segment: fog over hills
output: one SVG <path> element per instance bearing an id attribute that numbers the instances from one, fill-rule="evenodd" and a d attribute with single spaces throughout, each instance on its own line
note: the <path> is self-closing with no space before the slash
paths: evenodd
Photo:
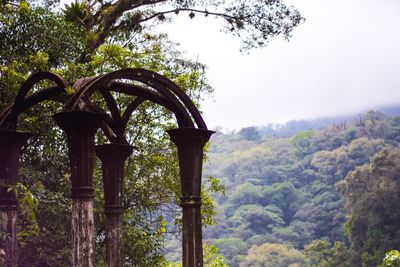
<path id="1" fill-rule="evenodd" d="M 352 121 L 362 116 L 367 112 L 371 110 L 377 111 L 382 113 L 388 117 L 400 116 L 400 104 L 396 105 L 382 106 L 374 109 L 364 110 L 362 112 L 339 116 L 324 117 L 312 119 L 291 120 L 283 124 L 277 124 L 271 123 L 264 126 L 256 126 L 261 136 L 290 136 L 302 131 L 310 129 L 314 129 L 316 130 L 321 129 L 330 125 L 336 125 L 345 124 L 350 121 Z"/>

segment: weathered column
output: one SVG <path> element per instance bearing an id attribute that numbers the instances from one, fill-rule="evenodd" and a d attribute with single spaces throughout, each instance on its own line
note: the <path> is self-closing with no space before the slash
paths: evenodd
<path id="1" fill-rule="evenodd" d="M 178 149 L 182 195 L 181 204 L 183 212 L 183 267 L 203 267 L 202 237 L 202 227 L 200 210 L 201 204 L 201 178 L 202 172 L 203 150 L 205 144 L 214 132 L 202 129 L 188 128 L 180 128 L 167 131 L 173 142 L 177 145 Z"/>
<path id="2" fill-rule="evenodd" d="M 106 228 L 106 267 L 123 267 L 123 248 L 122 215 L 124 210 L 122 201 L 123 199 L 124 167 L 126 159 L 132 154 L 134 147 L 129 145 L 119 144 L 106 144 L 96 146 L 96 153 L 102 162 L 103 181 L 104 189 L 105 204 L 104 208 Z"/>
<path id="3" fill-rule="evenodd" d="M 94 191 L 93 184 L 93 174 L 95 134 L 104 118 L 104 115 L 96 113 L 84 111 L 61 112 L 53 116 L 57 123 L 66 133 L 68 141 L 70 167 L 72 188 L 72 239 L 73 243 L 72 260 L 72 266 L 77 267 L 95 267 L 94 248 L 94 229 L 93 206 Z"/>
<path id="4" fill-rule="evenodd" d="M 0 133 L 0 230 L 1 234 L 0 245 L 0 253 L 5 255 L 3 259 L 0 258 L 0 266 L 16 267 L 18 263 L 17 229 L 16 228 L 18 202 L 14 191 L 9 191 L 10 188 L 16 185 L 18 175 L 19 159 L 22 147 L 30 136 L 30 134 L 12 131 L 1 130 Z"/>

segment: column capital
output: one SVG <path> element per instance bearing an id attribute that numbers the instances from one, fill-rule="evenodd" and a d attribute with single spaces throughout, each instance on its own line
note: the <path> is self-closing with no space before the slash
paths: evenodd
<path id="1" fill-rule="evenodd" d="M 69 111 L 65 112 L 61 112 L 54 115 L 53 117 L 57 123 L 58 126 L 65 131 L 68 136 L 76 134 L 82 134 L 95 133 L 101 125 L 106 116 L 105 114 L 98 113 L 87 111 Z"/>
<path id="2" fill-rule="evenodd" d="M 215 133 L 214 131 L 207 130 L 203 129 L 193 128 L 183 127 L 167 130 L 167 132 L 170 136 L 171 141 L 173 141 L 178 147 L 187 145 L 191 146 L 195 144 L 200 144 L 203 146 L 210 139 L 211 135 Z"/>
<path id="3" fill-rule="evenodd" d="M 124 209 L 122 203 L 123 187 L 124 179 L 124 167 L 126 159 L 132 154 L 134 147 L 127 144 L 122 144 L 113 143 L 109 144 L 97 145 L 95 148 L 96 154 L 100 159 L 102 163 L 103 180 L 104 194 L 105 200 L 104 213 L 112 215 L 113 214 L 118 215 L 123 213 Z"/>
<path id="4" fill-rule="evenodd" d="M 68 141 L 70 166 L 72 187 L 72 198 L 85 199 L 90 199 L 94 197 L 93 178 L 94 150 L 94 140 L 96 132 L 107 115 L 103 114 L 86 111 L 70 111 L 68 112 L 62 112 L 58 113 L 53 116 L 60 128 L 64 130 L 67 136 Z"/>
<path id="5" fill-rule="evenodd" d="M 192 197 L 201 197 L 201 178 L 203 155 L 203 149 L 205 144 L 214 132 L 208 130 L 193 128 L 178 128 L 167 131 L 171 138 L 171 139 L 176 145 L 178 149 L 182 195 L 183 198 Z"/>
<path id="6" fill-rule="evenodd" d="M 120 161 L 124 161 L 132 154 L 135 147 L 127 144 L 110 143 L 108 144 L 97 145 L 95 148 L 96 154 L 102 162 L 105 161 L 115 161 L 119 162 Z"/>

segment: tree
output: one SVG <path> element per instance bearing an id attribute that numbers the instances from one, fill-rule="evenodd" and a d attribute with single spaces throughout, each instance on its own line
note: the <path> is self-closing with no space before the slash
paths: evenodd
<path id="1" fill-rule="evenodd" d="M 251 235 L 264 233 L 275 227 L 279 225 L 283 225 L 284 222 L 280 216 L 276 213 L 272 212 L 261 206 L 257 205 L 243 205 L 237 209 L 233 215 L 229 220 L 234 226 L 244 228 L 247 230 L 251 230 Z"/>
<path id="2" fill-rule="evenodd" d="M 347 177 L 337 185 L 339 190 L 346 200 L 346 205 L 349 210 L 349 214 L 345 226 L 346 232 L 351 242 L 350 252 L 351 262 L 351 266 L 375 266 L 381 261 L 385 254 L 385 252 L 400 246 L 399 239 L 399 226 L 397 222 L 400 218 L 400 214 L 395 207 L 396 207 L 400 200 L 398 194 L 400 187 L 398 176 L 400 172 L 399 163 L 400 163 L 399 148 L 394 149 L 385 149 L 380 152 L 372 159 L 371 163 L 358 167 L 353 171 L 349 173 Z"/>
<path id="3" fill-rule="evenodd" d="M 204 259 L 204 267 L 229 267 L 227 261 L 219 252 L 218 248 L 211 244 L 209 244 L 205 243 L 204 245 L 203 243 Z M 180 267 L 183 266 L 179 263 L 168 263 L 165 267 Z"/>
<path id="4" fill-rule="evenodd" d="M 387 251 L 385 258 L 384 258 L 382 263 L 378 266 L 381 267 L 395 267 L 400 265 L 400 252 L 396 250 L 392 250 L 388 252 Z"/>
<path id="5" fill-rule="evenodd" d="M 90 53 L 104 42 L 113 38 L 117 40 L 126 40 L 131 32 L 139 32 L 155 23 L 167 21 L 180 13 L 186 13 L 190 18 L 194 18 L 197 14 L 219 18 L 225 22 L 225 30 L 242 38 L 244 48 L 264 46 L 270 38 L 281 34 L 288 38 L 294 26 L 295 27 L 303 20 L 297 10 L 284 4 L 280 0 L 268 1 L 249 1 L 237 0 L 228 4 L 224 2 L 212 0 L 204 1 L 168 1 L 148 0 L 142 1 L 122 0 L 108 2 L 96 1 L 75 2 L 66 8 L 66 14 L 67 18 L 74 21 L 87 31 L 86 53 Z"/>
<path id="6" fill-rule="evenodd" d="M 35 6 L 30 6 L 24 1 L 15 6 L 1 3 L 0 35 L 6 37 L 2 40 L 0 52 L 0 90 L 2 97 L 1 109 L 9 104 L 22 83 L 32 71 L 47 70 L 58 72 L 72 82 L 82 76 L 91 76 L 125 67 L 146 67 L 159 72 L 172 79 L 188 93 L 192 99 L 199 101 L 203 93 L 212 91 L 204 76 L 205 65 L 183 59 L 175 44 L 169 42 L 165 35 L 154 35 L 147 33 L 144 37 L 147 43 L 137 43 L 135 51 L 116 44 L 102 44 L 85 63 L 76 63 L 76 59 L 83 50 L 85 38 L 81 31 L 72 23 L 65 21 L 63 15 Z M 174 121 L 166 111 L 147 102 L 139 108 L 130 122 L 128 130 L 129 140 L 136 145 L 138 149 L 135 158 L 130 160 L 126 172 L 125 199 L 126 213 L 124 238 L 129 249 L 125 249 L 127 264 L 139 266 L 155 266 L 163 262 L 162 250 L 166 229 L 164 211 L 168 208 L 167 214 L 178 220 L 176 204 L 179 198 L 178 166 L 175 159 L 176 151 L 172 148 L 164 130 L 169 127 L 173 127 Z M 30 211 L 36 214 L 34 224 L 39 226 L 39 231 L 27 233 L 27 220 L 20 220 L 20 266 L 62 266 L 69 265 L 70 249 L 69 232 L 70 194 L 68 177 L 67 154 L 63 136 L 48 114 L 54 114 L 61 106 L 52 102 L 45 102 L 24 114 L 19 125 L 19 130 L 32 132 L 37 134 L 25 149 L 21 171 L 21 183 L 39 200 L 39 205 Z M 104 236 L 102 206 L 101 174 L 96 170 L 95 175 L 96 192 L 95 215 L 97 238 L 97 262 L 101 266 L 104 256 Z M 204 222 L 210 222 L 214 209 L 210 205 L 212 198 L 204 198 Z M 44 35 L 48 29 L 57 37 L 62 36 L 66 41 L 54 38 L 54 47 L 50 36 Z M 119 96 L 119 104 L 123 106 L 128 99 Z M 13 48 L 13 43 L 24 44 Z M 36 90 L 49 84 L 40 84 Z M 72 52 L 63 54 L 63 50 Z M 61 51 L 56 49 L 59 44 Z"/>
<path id="7" fill-rule="evenodd" d="M 256 127 L 245 127 L 247 128 L 242 128 L 239 132 L 239 134 L 243 139 L 251 141 L 258 141 L 262 138 L 261 137 Z"/>
<path id="8" fill-rule="evenodd" d="M 78 1 L 66 6 L 61 14 L 56 2 L 51 0 L 37 1 L 4 0 L 0 4 L 0 109 L 10 104 L 21 84 L 32 72 L 49 70 L 60 73 L 71 83 L 83 76 L 92 76 L 124 67 L 143 67 L 160 72 L 177 83 L 194 99 L 200 101 L 201 95 L 212 91 L 204 75 L 205 66 L 182 58 L 175 46 L 163 35 L 152 34 L 152 27 L 168 21 L 180 13 L 187 13 L 191 19 L 200 14 L 221 19 L 225 22 L 225 30 L 243 39 L 243 49 L 265 46 L 270 38 L 279 35 L 289 37 L 294 27 L 300 24 L 303 19 L 295 8 L 287 6 L 280 1 L 234 1 L 227 4 L 223 1 L 160 1 L 156 0 Z M 163 131 L 175 122 L 166 111 L 147 103 L 139 108 L 130 122 L 128 133 L 130 139 L 139 149 L 135 159 L 130 161 L 127 168 L 126 203 L 127 209 L 125 238 L 132 247 L 126 250 L 128 263 L 138 266 L 154 266 L 163 261 L 161 254 L 165 229 L 165 220 L 160 207 L 168 207 L 173 215 L 179 192 L 176 161 L 172 160 L 175 153 Z M 41 230 L 37 233 L 21 237 L 22 250 L 20 266 L 38 265 L 43 266 L 53 266 L 68 265 L 69 230 L 68 215 L 70 207 L 65 145 L 61 133 L 45 113 L 52 114 L 61 108 L 59 104 L 45 102 L 24 114 L 18 129 L 38 133 L 28 146 L 22 164 L 21 181 L 40 203 L 33 211 L 37 213 L 36 222 Z M 101 190 L 96 190 L 96 214 L 98 241 L 97 259 L 100 266 L 104 254 L 102 250 L 103 236 L 101 208 L 102 196 Z M 98 189 L 100 184 L 100 175 L 97 171 L 95 180 Z M 50 241 L 56 240 L 58 254 L 53 253 L 54 246 Z M 128 100 L 118 96 L 119 104 L 123 105 Z M 204 217 L 211 216 L 210 209 L 205 209 Z M 35 90 L 49 85 L 41 83 Z M 204 207 L 211 207 L 206 202 Z"/>
<path id="9" fill-rule="evenodd" d="M 299 251 L 293 248 L 287 246 L 283 244 L 266 243 L 260 246 L 252 246 L 249 250 L 247 255 L 244 260 L 240 265 L 240 267 L 281 267 L 296 266 L 300 267 L 302 266 L 306 266 L 305 261 L 303 254 Z"/>
<path id="10" fill-rule="evenodd" d="M 370 138 L 385 138 L 391 135 L 392 134 L 392 130 L 389 123 L 386 119 L 385 115 L 379 112 L 375 111 L 368 111 L 364 116 L 360 117 L 360 118 L 356 125 L 358 126 L 358 130 L 361 134 Z"/>
<path id="11" fill-rule="evenodd" d="M 228 207 L 225 212 L 227 216 L 231 216 L 234 211 L 239 207 L 243 205 L 250 204 L 254 204 L 259 203 L 262 199 L 261 186 L 257 186 L 249 183 L 246 183 L 242 184 L 233 192 L 228 204 Z"/>
<path id="12" fill-rule="evenodd" d="M 214 245 L 206 244 L 203 246 L 204 250 L 204 263 L 205 267 L 228 267 L 227 261 L 226 260 L 223 256 L 218 253 L 220 251 Z"/>
<path id="13" fill-rule="evenodd" d="M 251 1 L 237 0 L 228 3 L 213 0 L 201 1 L 168 1 L 152 0 L 138 1 L 132 0 L 98 1 L 94 0 L 86 1 L 77 0 L 64 8 L 65 20 L 75 23 L 82 32 L 84 37 L 83 48 L 77 62 L 87 62 L 96 49 L 105 43 L 115 43 L 127 45 L 131 50 L 135 44 L 131 40 L 137 35 L 143 34 L 148 29 L 160 23 L 168 22 L 181 13 L 186 13 L 190 18 L 194 18 L 197 14 L 217 18 L 223 21 L 225 31 L 237 36 L 243 40 L 243 49 L 265 46 L 271 38 L 280 35 L 288 39 L 294 27 L 300 24 L 304 20 L 295 8 L 287 6 L 279 0 L 267 1 Z M 42 2 L 37 1 L 35 4 L 47 6 L 56 6 L 56 1 L 46 0 Z M 19 0 L 2 1 L 2 6 L 19 5 Z M 9 51 L 13 53 L 14 49 Z"/>
<path id="14" fill-rule="evenodd" d="M 344 244 L 340 242 L 336 242 L 332 245 L 329 241 L 323 240 L 315 240 L 309 244 L 305 248 L 305 256 L 308 261 L 311 267 L 340 267 L 351 266 L 347 262 L 348 257 L 348 253 L 347 248 Z"/>
<path id="15" fill-rule="evenodd" d="M 337 165 L 336 164 L 336 155 L 335 151 L 329 151 L 323 150 L 315 153 L 311 161 L 311 165 L 318 171 L 319 175 L 323 181 L 333 183 L 335 183 L 337 179 L 336 178 Z"/>
<path id="16" fill-rule="evenodd" d="M 382 260 L 386 252 L 398 248 L 398 204 L 398 177 L 400 165 L 397 146 L 399 118 L 386 118 L 369 114 L 368 131 L 362 131 L 356 120 L 327 127 L 323 129 L 297 133 L 294 137 L 268 136 L 257 142 L 243 144 L 239 133 L 220 134 L 211 144 L 210 157 L 213 163 L 206 166 L 206 170 L 227 183 L 228 189 L 226 196 L 218 199 L 219 206 L 225 213 L 226 217 L 221 216 L 217 220 L 222 226 L 207 232 L 207 238 L 224 239 L 237 238 L 243 241 L 248 247 L 253 245 L 260 246 L 266 243 L 288 244 L 299 250 L 305 249 L 309 251 L 307 266 L 377 266 Z M 230 261 L 230 265 L 242 263 L 247 260 L 242 254 L 235 262 Z M 221 246 L 221 252 L 230 260 L 233 253 L 229 254 Z M 257 266 L 255 260 L 248 265 Z M 306 153 L 299 153 L 303 147 Z"/>
<path id="17" fill-rule="evenodd" d="M 327 150 L 322 150 L 314 153 L 311 162 L 312 167 L 318 171 L 320 179 L 332 184 L 337 182 L 345 177 L 349 171 L 354 170 L 355 167 L 363 164 L 369 162 L 370 158 L 385 147 L 385 141 L 382 139 L 370 139 L 363 137 L 354 140 L 346 146 L 342 146 L 334 150 L 329 151 Z"/>
<path id="18" fill-rule="evenodd" d="M 330 185 L 316 181 L 310 187 L 304 190 L 311 194 L 310 198 L 297 210 L 294 218 L 294 222 L 304 222 L 303 226 L 307 228 L 303 231 L 307 233 L 306 229 L 312 229 L 311 240 L 305 240 L 308 242 L 303 242 L 303 246 L 314 239 L 326 239 L 332 242 L 345 240 L 343 229 L 343 224 L 345 220 L 344 202 L 340 195 L 333 189 L 333 185 Z M 301 236 L 307 236 L 302 234 Z"/>
<path id="19" fill-rule="evenodd" d="M 313 130 L 308 130 L 306 131 L 302 131 L 290 138 L 290 143 L 296 147 L 298 151 L 301 155 L 305 155 L 311 152 L 310 150 L 311 140 L 315 133 Z"/>
<path id="20" fill-rule="evenodd" d="M 219 239 L 214 239 L 213 241 L 214 245 L 218 248 L 221 254 L 225 256 L 225 258 L 229 259 L 229 266 L 238 266 L 238 262 L 240 262 L 241 258 L 245 253 L 248 248 L 247 244 L 242 239 L 238 238 L 221 238 Z"/>
<path id="21" fill-rule="evenodd" d="M 282 218 L 286 224 L 289 224 L 292 220 L 295 213 L 298 208 L 302 203 L 303 197 L 299 191 L 299 190 L 294 187 L 292 183 L 288 182 L 284 182 L 282 183 L 276 183 L 270 186 L 264 188 L 263 193 L 265 204 L 274 205 L 280 208 L 283 212 L 283 216 Z"/>

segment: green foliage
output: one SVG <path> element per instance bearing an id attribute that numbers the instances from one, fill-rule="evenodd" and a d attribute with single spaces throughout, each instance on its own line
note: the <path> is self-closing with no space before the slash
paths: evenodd
<path id="1" fill-rule="evenodd" d="M 209 157 L 210 161 L 205 170 L 205 174 L 219 177 L 227 186 L 226 197 L 216 197 L 223 213 L 216 217 L 218 225 L 205 230 L 205 236 L 216 244 L 229 261 L 230 266 L 236 267 L 243 263 L 250 252 L 248 248 L 269 243 L 280 244 L 288 244 L 299 250 L 306 249 L 306 257 L 313 266 L 374 266 L 382 260 L 385 251 L 397 246 L 397 214 L 393 209 L 398 201 L 390 190 L 398 190 L 394 178 L 399 164 L 378 156 L 397 145 L 395 130 L 397 120 L 383 117 L 377 113 L 369 112 L 359 120 L 333 125 L 320 130 L 309 130 L 298 133 L 294 136 L 284 137 L 270 136 L 255 142 L 243 139 L 241 133 L 232 132 L 215 136 L 211 142 Z M 244 251 L 238 252 L 231 249 L 229 244 L 219 242 L 232 239 L 244 245 Z M 391 179 L 378 179 L 378 169 L 383 173 L 393 175 Z M 367 164 L 373 165 L 376 170 L 372 174 Z"/>
<path id="2" fill-rule="evenodd" d="M 234 261 L 238 261 L 240 257 L 240 255 L 244 255 L 248 247 L 248 246 L 244 241 L 239 238 L 220 238 L 222 239 L 217 239 L 213 240 L 214 245 L 218 248 L 221 254 L 226 258 L 230 260 L 230 262 Z"/>
<path id="3" fill-rule="evenodd" d="M 305 257 L 308 261 L 310 267 L 340 267 L 351 266 L 347 262 L 348 256 L 348 252 L 347 248 L 344 244 L 340 242 L 335 242 L 332 246 L 329 241 L 323 240 L 315 240 L 307 245 L 304 250 L 305 252 Z"/>
<path id="4" fill-rule="evenodd" d="M 290 266 L 292 267 L 296 266 L 300 267 L 302 266 L 306 267 L 306 263 L 303 254 L 299 251 L 289 246 L 282 244 L 267 243 L 260 246 L 252 246 L 248 252 L 248 254 L 240 264 L 240 267 L 286 267 Z"/>
<path id="5" fill-rule="evenodd" d="M 1 65 L 6 65 L 11 63 L 15 60 L 24 62 L 31 57 L 33 61 L 38 61 L 38 55 L 46 55 L 50 64 L 60 66 L 66 60 L 72 60 L 79 56 L 82 46 L 81 31 L 63 19 L 60 15 L 45 8 L 36 5 L 31 8 L 26 1 L 21 1 L 18 6 L 0 4 L 0 37 L 2 41 L 0 44 L 1 55 L 0 60 Z M 33 72 L 41 70 L 29 66 L 29 71 Z M 41 56 L 40 63 L 43 62 L 43 56 Z"/>
<path id="6" fill-rule="evenodd" d="M 208 244 L 204 244 L 203 246 L 204 260 L 204 266 L 207 267 L 228 267 L 228 264 L 226 260 L 223 256 L 218 253 L 219 252 L 218 248 L 213 245 Z"/>
<path id="7" fill-rule="evenodd" d="M 65 5 L 65 9 L 63 11 L 65 18 L 66 21 L 73 22 L 79 25 L 81 22 L 84 26 L 84 22 L 86 14 L 87 6 L 86 7 L 86 2 L 80 2 L 76 1 L 74 2 L 73 2 L 69 5 Z"/>
<path id="8" fill-rule="evenodd" d="M 251 141 L 259 141 L 261 138 L 260 133 L 259 135 L 258 131 L 256 127 L 245 127 L 247 128 L 242 128 L 239 132 L 239 134 L 243 139 Z"/>
<path id="9" fill-rule="evenodd" d="M 215 217 L 217 213 L 216 210 L 216 204 L 211 194 L 216 195 L 225 195 L 225 186 L 221 184 L 219 180 L 215 177 L 209 176 L 208 178 L 207 176 L 207 181 L 203 187 L 202 190 L 202 208 L 201 212 L 202 216 L 202 221 L 205 226 L 209 226 L 214 225 L 216 224 Z"/>
<path id="10" fill-rule="evenodd" d="M 21 85 L 32 72 L 48 70 L 59 73 L 71 83 L 82 77 L 88 77 L 126 67 L 143 68 L 156 71 L 173 80 L 199 105 L 204 95 L 213 92 L 205 76 L 206 67 L 200 63 L 184 59 L 176 44 L 171 43 L 164 34 L 152 34 L 153 23 L 167 22 L 179 12 L 187 12 L 191 18 L 200 13 L 221 18 L 233 34 L 241 37 L 245 48 L 264 46 L 270 38 L 278 35 L 289 36 L 293 28 L 301 23 L 303 19 L 297 10 L 278 1 L 267 2 L 251 1 L 226 3 L 222 1 L 172 1 L 168 4 L 146 0 L 134 5 L 128 5 L 122 0 L 118 0 L 112 3 L 105 1 L 92 2 L 76 1 L 66 5 L 61 12 L 54 0 L 34 1 L 5 0 L 0 3 L 0 109 L 9 105 Z M 175 121 L 167 111 L 150 103 L 146 103 L 137 110 L 129 123 L 127 137 L 138 149 L 134 157 L 129 160 L 126 172 L 124 205 L 127 211 L 124 218 L 126 251 L 126 262 L 131 266 L 156 266 L 164 262 L 161 252 L 165 235 L 175 224 L 179 225 L 177 206 L 180 193 L 176 160 L 176 153 L 164 131 L 174 126 Z M 47 102 L 31 109 L 21 117 L 20 130 L 33 132 L 37 134 L 27 147 L 21 165 L 21 184 L 39 200 L 37 207 L 25 206 L 27 220 L 38 226 L 24 236 L 26 246 L 22 247 L 20 255 L 20 266 L 68 266 L 70 249 L 68 215 L 70 211 L 68 171 L 66 148 L 63 135 L 48 115 L 60 111 L 60 104 Z M 102 209 L 101 175 L 97 165 L 95 172 L 96 198 L 95 205 L 97 256 L 98 264 L 104 263 L 104 235 Z M 224 193 L 224 189 L 215 178 L 211 178 L 204 184 L 202 217 L 206 224 L 214 224 L 215 204 L 210 192 Z M 126 106 L 130 98 L 115 94 L 119 106 Z M 37 91 L 52 84 L 43 83 L 33 88 Z M 29 196 L 23 194 L 22 202 L 29 204 Z M 28 230 L 25 220 L 21 220 L 20 227 Z M 105 106 L 103 102 L 96 99 L 98 105 Z M 71 88 L 67 88 L 66 94 L 72 94 Z M 98 140 L 104 140 L 104 136 L 98 135 Z M 255 134 L 252 139 L 260 137 Z"/>
<path id="11" fill-rule="evenodd" d="M 254 203 L 258 203 L 261 201 L 262 197 L 261 186 L 257 186 L 250 183 L 244 183 L 237 187 L 236 189 L 231 196 L 229 200 L 229 209 L 227 210 L 227 214 L 228 216 L 232 215 L 232 212 L 242 205 L 244 205 Z"/>
<path id="12" fill-rule="evenodd" d="M 252 127 L 244 128 L 239 133 L 217 134 L 210 149 L 210 164 L 204 176 L 209 178 L 203 185 L 203 221 L 208 224 L 220 223 L 215 229 L 205 228 L 205 234 L 233 266 L 304 266 L 305 260 L 299 249 L 306 248 L 306 256 L 314 266 L 376 266 L 382 259 L 385 252 L 398 246 L 398 214 L 394 208 L 398 202 L 398 151 L 389 149 L 398 144 L 400 133 L 400 120 L 396 118 L 388 119 L 378 112 L 369 112 L 353 123 L 344 123 L 319 130 L 307 130 L 290 137 L 272 137 L 261 139 L 258 129 Z M 159 3 L 143 1 L 136 6 L 121 5 L 122 0 L 112 3 L 101 1 L 93 5 L 77 1 L 66 6 L 62 13 L 48 8 L 53 2 L 2 1 L 0 7 L 0 109 L 9 105 L 23 81 L 34 71 L 49 70 L 58 72 L 72 82 L 83 76 L 92 76 L 126 67 L 142 67 L 158 72 L 175 81 L 199 105 L 204 94 L 212 92 L 205 76 L 206 67 L 200 63 L 184 59 L 176 44 L 171 43 L 166 36 L 151 34 L 151 24 L 168 22 L 178 13 L 186 11 L 193 20 L 200 13 L 221 18 L 226 22 L 227 31 L 242 38 L 244 48 L 264 46 L 271 37 L 281 34 L 287 37 L 295 26 L 302 22 L 301 14 L 279 1 L 172 1 L 170 10 L 159 9 Z M 138 149 L 134 157 L 130 159 L 126 168 L 124 234 L 126 249 L 126 264 L 130 266 L 159 266 L 167 263 L 162 255 L 166 235 L 179 229 L 180 220 L 178 205 L 180 192 L 175 151 L 164 132 L 176 123 L 167 111 L 145 102 L 134 115 L 128 126 L 129 139 Z M 57 112 L 61 107 L 57 103 L 46 102 L 28 111 L 21 119 L 18 129 L 38 133 L 26 148 L 22 161 L 21 178 L 17 194 L 22 204 L 19 224 L 21 245 L 20 266 L 65 266 L 70 264 L 69 218 L 70 208 L 67 157 L 63 135 L 47 115 Z M 97 164 L 95 174 L 96 196 L 95 210 L 96 222 L 97 261 L 101 265 L 104 261 L 104 237 L 102 205 L 101 175 Z M 205 247 L 205 263 L 211 266 L 227 266 L 214 247 Z M 343 197 L 349 212 L 345 228 L 351 244 L 349 252 L 342 241 L 346 242 L 342 228 L 346 220 Z M 131 99 L 115 94 L 119 105 L 124 106 Z M 214 203 L 212 192 L 223 193 Z M 35 90 L 50 85 L 41 83 Z M 224 187 L 214 177 L 220 177 Z M 336 182 L 342 197 L 336 192 Z M 98 140 L 104 140 L 104 136 L 98 135 Z"/>
<path id="13" fill-rule="evenodd" d="M 396 250 L 392 250 L 388 252 L 387 252 L 384 258 L 382 263 L 378 266 L 381 267 L 396 267 L 400 266 L 400 252 Z"/>
<path id="14" fill-rule="evenodd" d="M 237 209 L 234 213 L 230 220 L 233 227 L 239 227 L 244 228 L 252 231 L 252 233 L 258 234 L 266 232 L 267 230 L 280 225 L 283 225 L 284 223 L 283 219 L 277 214 L 268 210 L 261 206 L 257 205 L 244 205 Z"/>
<path id="15" fill-rule="evenodd" d="M 128 222 L 125 228 L 124 235 L 124 240 L 125 244 L 129 244 L 128 249 L 125 249 L 125 266 L 155 266 L 159 265 L 165 261 L 163 256 L 160 251 L 163 245 L 162 240 L 162 232 L 159 232 L 159 229 L 154 232 L 153 226 L 149 223 L 140 227 L 137 227 L 136 223 L 130 223 Z M 127 214 L 128 221 L 133 218 Z"/>
<path id="16" fill-rule="evenodd" d="M 228 264 L 224 256 L 222 256 L 219 252 L 218 248 L 211 244 L 203 243 L 203 263 L 204 267 L 228 267 Z M 180 263 L 166 263 L 162 266 L 165 267 L 180 267 L 183 265 Z"/>
<path id="17" fill-rule="evenodd" d="M 230 3 L 212 0 L 188 1 L 170 1 L 167 6 L 162 3 L 147 0 L 133 5 L 126 5 L 122 0 L 111 3 L 106 1 L 99 1 L 96 5 L 78 1 L 65 6 L 64 15 L 67 20 L 75 23 L 87 32 L 86 51 L 90 53 L 97 48 L 106 40 L 120 41 L 125 43 L 136 34 L 141 34 L 143 30 L 156 24 L 170 22 L 180 13 L 186 13 L 192 19 L 196 18 L 196 14 L 201 14 L 207 17 L 211 15 L 216 18 L 221 19 L 227 32 L 241 38 L 243 42 L 243 48 L 247 49 L 265 46 L 271 38 L 280 35 L 288 39 L 294 27 L 300 24 L 303 20 L 300 14 L 294 7 L 288 6 L 280 1 L 267 2 L 253 1 L 238 1 Z"/>
<path id="18" fill-rule="evenodd" d="M 20 183 L 17 183 L 16 186 L 9 188 L 9 191 L 13 191 L 17 197 L 19 204 L 19 215 L 20 213 L 19 222 L 18 236 L 17 236 L 20 246 L 27 246 L 27 239 L 33 236 L 37 236 L 39 232 L 39 226 L 37 222 L 36 210 L 39 203 L 38 199 L 37 199 L 27 187 Z"/>
<path id="19" fill-rule="evenodd" d="M 307 131 L 303 131 L 290 138 L 289 142 L 296 147 L 300 154 L 306 154 L 310 152 L 311 139 L 314 134 L 314 132 L 313 130 L 309 130 Z"/>
<path id="20" fill-rule="evenodd" d="M 365 135 L 371 138 L 378 138 L 382 136 L 390 136 L 392 130 L 389 123 L 385 118 L 384 114 L 374 111 L 369 111 L 356 123 L 358 129 L 360 133 L 360 134 Z"/>
<path id="21" fill-rule="evenodd" d="M 377 265 L 381 260 L 386 252 L 392 248 L 400 246 L 399 239 L 399 226 L 397 222 L 400 218 L 400 214 L 394 208 L 400 200 L 398 193 L 400 189 L 398 179 L 400 158 L 398 148 L 394 149 L 384 149 L 373 158 L 370 164 L 366 164 L 357 168 L 348 174 L 346 178 L 338 184 L 338 188 L 347 201 L 347 206 L 349 213 L 346 223 L 346 230 L 352 245 L 350 249 L 352 264 L 357 265 L 363 264 L 368 266 Z"/>
<path id="22" fill-rule="evenodd" d="M 295 188 L 291 182 L 285 182 L 281 183 L 276 183 L 271 186 L 265 187 L 263 191 L 264 203 L 267 203 L 269 205 L 274 205 L 279 208 L 283 211 L 283 218 L 285 222 L 290 222 L 292 219 L 296 211 L 300 206 L 302 202 L 302 196 L 300 191 Z"/>
<path id="23" fill-rule="evenodd" d="M 124 47 L 119 43 L 106 43 L 94 50 L 92 55 L 83 61 L 79 60 L 80 54 L 85 53 L 86 39 L 85 30 L 78 25 L 65 20 L 63 15 L 36 5 L 30 7 L 21 2 L 24 12 L 15 7 L 6 7 L 0 3 L 0 35 L 2 39 L 0 46 L 0 109 L 10 104 L 18 89 L 31 72 L 43 70 L 58 72 L 72 82 L 83 76 L 92 76 L 126 67 L 147 68 L 161 73 L 182 85 L 182 89 L 199 105 L 203 95 L 213 92 L 205 76 L 205 66 L 200 63 L 184 59 L 176 44 L 171 43 L 165 35 L 146 34 L 133 46 L 134 50 Z M 170 113 L 150 103 L 145 103 L 136 112 L 129 123 L 127 137 L 137 148 L 135 155 L 128 163 L 126 171 L 124 204 L 127 210 L 124 219 L 124 229 L 126 264 L 138 266 L 156 266 L 165 261 L 162 251 L 165 237 L 171 229 L 180 219 L 178 206 L 180 189 L 176 152 L 164 130 L 174 127 L 175 122 Z M 25 149 L 21 164 L 21 184 L 38 199 L 39 203 L 34 209 L 22 206 L 19 223 L 21 243 L 20 266 L 66 266 L 70 264 L 70 198 L 69 171 L 65 138 L 49 116 L 60 110 L 60 105 L 53 102 L 45 102 L 31 109 L 20 117 L 19 130 L 36 133 Z M 96 239 L 96 258 L 99 265 L 104 261 L 104 221 L 102 206 L 103 201 L 101 172 L 98 164 L 95 173 L 96 199 L 95 203 Z M 202 213 L 204 224 L 214 224 L 215 208 L 213 200 L 209 192 L 223 192 L 223 186 L 213 177 L 204 186 L 204 203 Z M 115 95 L 119 105 L 123 107 L 133 99 Z M 39 90 L 51 84 L 47 83 L 38 85 L 34 90 Z M 98 135 L 99 140 L 104 140 L 104 136 Z M 20 201 L 29 204 L 27 198 Z M 105 106 L 102 101 L 98 105 Z M 66 93 L 71 93 L 70 87 Z"/>

